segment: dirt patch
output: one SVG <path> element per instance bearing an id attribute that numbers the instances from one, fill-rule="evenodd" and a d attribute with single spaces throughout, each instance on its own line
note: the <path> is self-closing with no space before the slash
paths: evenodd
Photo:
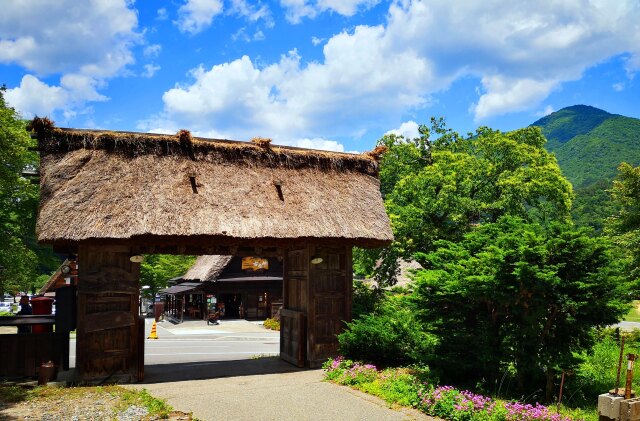
<path id="1" fill-rule="evenodd" d="M 38 387 L 31 389 L 20 385 L 0 384 L 0 420 L 72 420 L 76 421 L 87 420 L 119 420 L 123 421 L 168 419 L 173 420 L 192 420 L 191 415 L 179 411 L 175 411 L 164 401 L 153 397 L 145 390 L 132 390 L 117 386 L 91 387 Z"/>

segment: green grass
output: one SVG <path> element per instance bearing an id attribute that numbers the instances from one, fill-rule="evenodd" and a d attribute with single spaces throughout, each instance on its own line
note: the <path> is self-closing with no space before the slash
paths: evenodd
<path id="1" fill-rule="evenodd" d="M 633 303 L 633 307 L 629 313 L 624 317 L 624 321 L 635 322 L 640 322 L 640 301 L 634 301 Z"/>
<path id="2" fill-rule="evenodd" d="M 0 403 L 15 403 L 36 400 L 53 402 L 58 400 L 62 397 L 68 399 L 81 398 L 85 397 L 89 394 L 97 397 L 107 395 L 120 400 L 116 406 L 117 410 L 122 411 L 126 410 L 129 406 L 134 405 L 144 407 L 149 411 L 148 417 L 156 419 L 166 419 L 173 410 L 173 408 L 163 400 L 153 397 L 144 389 L 139 390 L 126 388 L 116 385 L 89 387 L 38 387 L 30 389 L 18 385 L 0 384 Z"/>
<path id="3" fill-rule="evenodd" d="M 140 405 L 145 407 L 149 410 L 149 415 L 158 417 L 162 419 L 168 418 L 169 414 L 173 409 L 172 407 L 163 400 L 151 396 L 146 389 L 138 390 L 119 388 L 121 392 L 120 396 L 122 400 L 125 409 L 130 405 Z"/>

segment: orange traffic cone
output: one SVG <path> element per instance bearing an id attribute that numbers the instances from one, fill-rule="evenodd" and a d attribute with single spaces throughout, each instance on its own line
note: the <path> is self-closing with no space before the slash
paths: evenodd
<path id="1" fill-rule="evenodd" d="M 156 323 L 156 321 L 154 321 L 149 337 L 146 339 L 158 339 Z"/>

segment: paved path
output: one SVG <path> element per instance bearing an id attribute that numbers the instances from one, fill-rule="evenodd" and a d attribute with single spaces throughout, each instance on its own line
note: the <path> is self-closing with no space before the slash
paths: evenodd
<path id="1" fill-rule="evenodd" d="M 139 384 L 132 387 L 146 388 L 152 395 L 166 399 L 176 409 L 187 412 L 204 421 L 209 420 L 265 421 L 272 420 L 294 421 L 321 420 L 435 420 L 412 409 L 390 409 L 384 401 L 349 388 L 321 381 L 323 377 L 323 370 L 300 370 L 276 358 L 203 364 L 199 367 L 182 367 L 178 370 L 162 373 L 162 378 L 155 375 L 147 376 L 145 384 Z M 198 376 L 211 378 L 198 380 L 180 381 L 165 381 L 169 379 L 198 378 Z"/>
<path id="2" fill-rule="evenodd" d="M 639 322 L 622 321 L 617 324 L 612 326 L 613 327 L 618 327 L 623 330 L 630 331 L 638 329 L 640 329 L 640 322 Z"/>

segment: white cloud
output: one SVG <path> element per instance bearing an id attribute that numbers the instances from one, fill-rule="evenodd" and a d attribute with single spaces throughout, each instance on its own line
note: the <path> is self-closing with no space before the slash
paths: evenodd
<path id="1" fill-rule="evenodd" d="M 123 0 L 106 1 L 42 0 L 36 8 L 28 2 L 15 0 L 3 2 L 0 17 L 0 63 L 9 64 L 14 63 L 39 74 L 65 73 L 72 71 L 102 77 L 109 77 L 115 75 L 125 66 L 134 62 L 131 46 L 140 40 L 140 35 L 136 33 L 137 21 L 136 12 L 129 7 L 130 2 Z"/>
<path id="2" fill-rule="evenodd" d="M 223 4 L 221 0 L 187 0 L 178 10 L 178 19 L 174 22 L 182 33 L 187 33 L 194 35 L 201 32 L 206 29 L 212 24 L 214 17 L 222 13 L 223 9 Z"/>
<path id="3" fill-rule="evenodd" d="M 291 146 L 295 146 L 303 148 L 325 150 L 339 152 L 344 152 L 344 145 L 336 141 L 319 138 L 314 138 L 312 139 L 306 138 L 302 139 L 299 139 L 293 142 L 291 142 Z"/>
<path id="4" fill-rule="evenodd" d="M 234 41 L 242 40 L 240 41 L 248 42 L 257 41 L 261 41 L 265 39 L 264 33 L 260 30 L 255 31 L 253 35 L 251 36 L 248 35 L 245 27 L 242 27 L 235 32 L 231 37 Z"/>
<path id="5" fill-rule="evenodd" d="M 319 38 L 315 36 L 313 36 L 311 40 L 311 41 L 314 46 L 317 46 L 321 44 L 324 40 L 323 38 Z"/>
<path id="6" fill-rule="evenodd" d="M 280 0 L 281 5 L 285 10 L 286 19 L 293 23 L 299 23 L 304 18 L 314 19 L 319 14 L 325 12 L 330 12 L 339 14 L 345 16 L 353 16 L 360 10 L 366 10 L 378 4 L 380 0 L 296 0 Z"/>
<path id="7" fill-rule="evenodd" d="M 143 53 L 144 57 L 151 58 L 153 58 L 158 57 L 162 49 L 162 46 L 158 44 L 153 44 L 144 48 Z"/>
<path id="8" fill-rule="evenodd" d="M 270 28 L 274 26 L 274 22 L 270 10 L 268 6 L 260 3 L 256 4 L 252 4 L 244 0 L 231 0 L 231 5 L 228 12 L 230 14 L 244 17 L 252 22 L 256 22 L 260 20 L 264 21 L 266 26 Z"/>
<path id="9" fill-rule="evenodd" d="M 161 66 L 159 66 L 152 64 L 146 64 L 142 67 L 144 67 L 144 72 L 140 75 L 143 77 L 148 78 L 152 78 L 155 74 L 157 71 L 161 69 Z"/>
<path id="10" fill-rule="evenodd" d="M 477 104 L 472 106 L 476 121 L 493 115 L 524 110 L 530 108 L 532 104 L 536 104 L 543 100 L 558 83 L 556 80 L 542 81 L 526 78 L 519 79 L 515 78 L 513 79 L 497 75 L 482 78 L 482 83 L 486 91 L 480 98 Z"/>
<path id="11" fill-rule="evenodd" d="M 547 105 L 545 108 L 537 112 L 536 111 L 536 116 L 541 117 L 547 116 L 548 115 L 554 112 L 554 108 L 550 105 Z"/>
<path id="12" fill-rule="evenodd" d="M 414 121 L 410 120 L 402 123 L 399 128 L 388 131 L 384 134 L 387 135 L 394 134 L 398 136 L 402 136 L 406 139 L 412 139 L 420 137 L 419 129 L 419 125 Z"/>
<path id="13" fill-rule="evenodd" d="M 625 64 L 625 68 L 628 78 L 633 79 L 635 75 L 640 69 L 640 51 L 638 51 L 628 57 Z M 637 41 L 640 42 L 640 39 Z"/>
<path id="14" fill-rule="evenodd" d="M 633 67 L 640 45 L 640 5 L 632 0 L 615 2 L 591 2 L 542 0 L 534 4 L 522 1 L 507 2 L 495 0 L 465 3 L 465 8 L 447 0 L 415 1 L 404 0 L 391 3 L 385 24 L 375 26 L 361 25 L 333 36 L 323 44 L 323 58 L 307 63 L 295 50 L 282 56 L 280 60 L 260 66 L 247 56 L 207 68 L 194 69 L 188 82 L 177 85 L 163 94 L 166 118 L 199 130 L 216 129 L 240 139 L 253 137 L 245 128 L 250 127 L 273 138 L 291 139 L 357 136 L 369 130 L 380 130 L 398 125 L 403 114 L 428 105 L 431 96 L 449 87 L 455 80 L 465 77 L 478 78 L 482 86 L 477 99 L 469 108 L 476 120 L 521 110 L 535 110 L 551 92 L 565 82 L 579 79 L 585 70 L 611 57 L 626 53 L 628 57 L 627 66 Z M 282 4 L 290 10 L 299 10 L 298 17 L 311 16 L 330 3 L 285 0 Z M 357 2 L 359 8 L 368 3 Z"/>
<path id="15" fill-rule="evenodd" d="M 625 88 L 625 83 L 620 82 L 618 83 L 614 83 L 612 86 L 612 87 L 616 92 L 620 92 L 624 90 Z"/>
<path id="16" fill-rule="evenodd" d="M 87 101 L 103 101 L 108 99 L 97 90 L 104 88 L 107 80 L 126 72 L 126 66 L 134 63 L 133 47 L 142 42 L 142 35 L 137 32 L 137 16 L 128 0 L 101 1 L 95 0 L 78 2 L 73 0 L 41 0 L 36 8 L 28 2 L 14 0 L 3 2 L 0 17 L 0 64 L 16 64 L 37 75 L 26 74 L 19 85 L 7 92 L 7 101 L 27 117 L 36 114 L 53 116 L 60 110 L 65 118 L 81 112 Z M 60 86 L 49 85 L 41 81 L 38 77 L 60 74 Z"/>
<path id="17" fill-rule="evenodd" d="M 158 9 L 157 12 L 156 19 L 161 21 L 166 20 L 168 20 L 168 13 L 167 9 L 163 7 L 163 8 Z"/>
<path id="18" fill-rule="evenodd" d="M 6 91 L 5 96 L 8 103 L 21 112 L 23 118 L 31 118 L 36 115 L 41 116 L 52 116 L 55 109 L 64 108 L 69 99 L 69 92 L 58 86 L 50 86 L 42 82 L 35 77 L 30 75 L 25 75 L 22 80 L 20 86 Z"/>

